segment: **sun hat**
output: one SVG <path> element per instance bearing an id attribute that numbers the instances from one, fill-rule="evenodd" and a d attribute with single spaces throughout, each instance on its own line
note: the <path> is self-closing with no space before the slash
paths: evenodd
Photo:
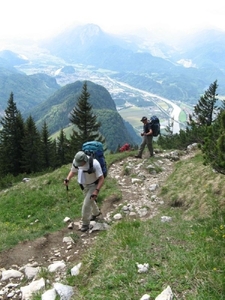
<path id="1" fill-rule="evenodd" d="M 86 162 L 88 161 L 88 157 L 87 156 L 83 151 L 79 151 L 75 156 L 75 166 L 76 166 L 78 167 L 83 165 L 85 161 Z"/>
<path id="2" fill-rule="evenodd" d="M 143 116 L 141 120 L 140 121 L 142 122 L 147 120 L 147 117 Z"/>

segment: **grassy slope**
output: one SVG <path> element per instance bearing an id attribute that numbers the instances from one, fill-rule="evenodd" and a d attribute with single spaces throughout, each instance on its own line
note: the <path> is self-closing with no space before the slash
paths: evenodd
<path id="1" fill-rule="evenodd" d="M 168 179 L 161 192 L 165 205 L 160 214 L 172 217 L 172 222 L 162 223 L 159 215 L 145 222 L 136 221 L 130 222 L 123 221 L 118 224 L 109 232 L 102 236 L 101 241 L 85 256 L 83 275 L 72 280 L 73 284 L 80 286 L 81 294 L 77 299 L 84 299 L 89 295 L 95 295 L 93 299 L 139 299 L 144 294 L 149 294 L 153 300 L 168 284 L 172 289 L 176 299 L 201 300 L 209 299 L 222 300 L 225 294 L 225 264 L 224 260 L 225 250 L 225 209 L 224 205 L 225 189 L 223 184 L 224 176 L 215 173 L 208 167 L 202 166 L 202 156 L 198 154 L 195 158 L 177 163 L 173 173 Z M 149 263 L 150 268 L 148 274 L 138 274 L 136 263 Z"/>
<path id="2" fill-rule="evenodd" d="M 225 264 L 224 260 L 225 250 L 225 197 L 224 176 L 217 174 L 202 164 L 202 157 L 198 153 L 196 157 L 176 163 L 174 171 L 170 176 L 161 191 L 161 196 L 165 202 L 160 215 L 145 222 L 124 220 L 112 226 L 111 230 L 100 235 L 97 243 L 84 256 L 81 275 L 74 277 L 67 276 L 66 283 L 77 287 L 78 292 L 76 299 L 96 299 L 140 299 L 143 294 L 149 294 L 153 300 L 166 286 L 170 285 L 177 299 L 196 300 L 211 299 L 220 300 L 224 299 L 225 291 Z M 65 166 L 47 175 L 32 179 L 28 184 L 21 183 L 6 191 L 0 193 L 0 208 L 1 212 L 0 223 L 0 239 L 1 250 L 11 246 L 20 240 L 40 236 L 46 232 L 58 230 L 65 225 L 61 222 L 65 216 L 70 216 L 70 210 L 75 214 L 71 217 L 80 216 L 80 211 L 82 196 L 78 186 L 74 183 L 67 194 L 62 182 L 70 166 Z M 102 199 L 115 192 L 116 183 L 108 178 L 101 194 Z M 149 263 L 149 273 L 138 274 L 136 265 L 136 263 Z M 122 157 L 127 154 L 107 155 L 108 164 Z M 160 219 L 161 215 L 172 216 L 172 222 L 162 223 Z M 77 202 L 69 201 L 76 195 Z"/>

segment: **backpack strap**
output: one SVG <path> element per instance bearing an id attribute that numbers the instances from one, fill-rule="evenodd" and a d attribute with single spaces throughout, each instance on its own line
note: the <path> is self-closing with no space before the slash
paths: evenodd
<path id="1" fill-rule="evenodd" d="M 84 169 L 83 172 L 85 172 L 89 174 L 94 173 L 95 171 L 94 167 L 93 166 L 93 162 L 94 156 L 93 158 L 93 154 L 92 152 L 89 156 L 88 161 L 89 159 L 89 169 L 85 171 Z M 74 162 L 73 164 L 74 168 L 79 169 L 79 167 L 77 166 L 75 166 Z"/>
<path id="2" fill-rule="evenodd" d="M 93 166 L 93 162 L 94 156 L 93 158 L 93 153 L 91 153 L 89 157 L 89 169 L 86 171 L 82 171 L 84 172 L 88 172 L 86 173 L 90 174 L 95 172 L 95 170 Z"/>

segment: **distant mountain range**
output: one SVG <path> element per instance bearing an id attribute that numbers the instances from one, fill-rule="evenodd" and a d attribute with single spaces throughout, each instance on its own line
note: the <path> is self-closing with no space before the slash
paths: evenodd
<path id="1" fill-rule="evenodd" d="M 15 101 L 18 105 L 18 108 L 23 112 L 31 109 L 35 106 L 39 104 L 44 101 L 57 90 L 60 88 L 55 79 L 54 78 L 42 73 L 38 73 L 30 75 L 29 76 L 24 73 L 20 71 L 15 67 L 19 65 L 29 64 L 32 63 L 18 54 L 11 52 L 13 51 L 5 50 L 0 52 L 0 116 L 4 113 L 11 92 L 15 93 L 14 94 Z"/>
<path id="2" fill-rule="evenodd" d="M 7 49 L 0 51 L 0 114 L 4 113 L 10 93 L 14 92 L 14 98 L 18 108 L 24 116 L 33 115 L 38 125 L 44 120 L 48 119 L 50 131 L 54 132 L 65 126 L 69 125 L 68 115 L 74 104 L 75 99 L 80 90 L 81 83 L 84 79 L 89 81 L 92 91 L 93 108 L 98 112 L 98 116 L 106 115 L 101 120 L 109 131 L 111 126 L 107 126 L 107 122 L 115 124 L 115 119 L 119 118 L 115 104 L 112 107 L 113 101 L 107 90 L 103 92 L 105 99 L 99 93 L 103 88 L 99 82 L 101 82 L 101 75 L 110 80 L 124 83 L 138 89 L 152 93 L 179 103 L 184 103 L 192 106 L 197 102 L 200 96 L 209 86 L 213 82 L 217 79 L 219 87 L 218 91 L 219 95 L 225 95 L 225 33 L 213 30 L 186 37 L 176 45 L 169 45 L 161 41 L 159 36 L 155 43 L 151 35 L 146 32 L 139 36 L 135 35 L 120 36 L 112 35 L 102 31 L 100 27 L 94 24 L 88 24 L 83 26 L 67 29 L 61 34 L 32 47 L 21 47 L 18 52 Z M 119 123 L 124 133 L 111 147 L 113 149 L 127 138 L 126 142 L 140 142 L 129 123 L 120 120 Z M 118 102 L 124 104 L 128 101 L 127 94 L 122 91 Z M 135 101 L 135 105 L 144 106 L 144 99 Z M 129 101 L 136 96 L 129 95 Z M 95 75 L 91 74 L 94 69 Z M 95 87 L 94 83 L 98 83 Z"/>
<path id="3" fill-rule="evenodd" d="M 88 25 L 69 29 L 53 39 L 42 44 L 41 46 L 48 49 L 50 53 L 58 57 L 62 58 L 69 63 L 91 65 L 95 67 L 114 71 L 116 79 L 121 80 L 136 87 L 155 93 L 170 99 L 188 102 L 195 103 L 199 96 L 211 83 L 217 80 L 220 88 L 219 92 L 225 95 L 225 85 L 223 86 L 225 78 L 225 62 L 224 58 L 225 54 L 225 33 L 212 30 L 202 32 L 193 36 L 186 36 L 185 45 L 183 40 L 178 49 L 161 43 L 154 44 L 149 40 L 147 35 L 138 39 L 134 36 L 121 37 L 108 34 L 104 32 L 96 25 L 88 24 Z M 157 53 L 157 56 L 153 56 L 152 53 Z"/>

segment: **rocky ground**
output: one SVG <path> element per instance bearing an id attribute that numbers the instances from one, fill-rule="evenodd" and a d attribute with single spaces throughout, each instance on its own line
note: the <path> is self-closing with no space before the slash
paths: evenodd
<path id="1" fill-rule="evenodd" d="M 156 184 L 160 187 L 165 179 L 172 170 L 173 168 L 173 163 L 168 159 L 163 159 L 161 163 L 163 171 L 158 174 L 149 174 L 149 171 L 141 167 L 151 165 L 150 164 L 148 159 L 148 165 L 146 165 L 146 160 L 142 159 L 127 158 L 127 159 L 112 165 L 109 172 L 109 176 L 116 178 L 121 188 L 122 194 L 122 201 L 113 196 L 105 200 L 101 208 L 102 215 L 99 219 L 108 219 L 118 207 L 123 203 L 133 206 L 132 211 L 139 211 L 139 216 L 143 218 L 148 218 L 153 216 L 157 211 L 157 201 L 152 201 L 151 209 L 148 212 L 148 214 L 141 213 L 140 209 L 147 200 L 149 205 L 148 191 L 150 185 Z M 81 220 L 74 220 L 74 227 L 72 230 L 67 228 L 67 224 L 65 224 L 65 228 L 60 231 L 45 235 L 45 236 L 32 241 L 26 241 L 7 251 L 0 253 L 0 267 L 9 268 L 13 265 L 23 265 L 32 261 L 37 261 L 39 265 L 46 265 L 55 258 L 69 260 L 72 253 L 76 253 L 75 257 L 70 259 L 72 260 L 79 257 L 78 253 L 83 252 L 83 248 L 87 247 L 89 242 L 96 238 L 97 232 L 87 233 L 82 233 L 78 230 L 79 222 Z M 73 231 L 75 238 L 77 234 L 76 243 L 72 244 L 72 249 L 68 249 L 63 241 L 64 236 L 70 235 Z M 128 175 L 124 174 L 126 168 L 128 169 L 130 174 L 137 174 L 136 182 Z M 156 188 L 155 192 L 156 198 L 158 188 Z"/>
<path id="2" fill-rule="evenodd" d="M 186 154 L 181 156 L 176 153 L 172 153 L 166 154 L 160 153 L 155 155 L 157 159 L 157 167 L 152 163 L 150 159 L 145 158 L 141 159 L 137 159 L 133 157 L 129 157 L 120 162 L 114 164 L 110 167 L 109 176 L 117 179 L 122 193 L 122 200 L 115 196 L 112 196 L 104 201 L 101 207 L 102 214 L 99 219 L 100 223 L 116 222 L 121 217 L 127 217 L 144 219 L 151 218 L 157 214 L 159 206 L 163 203 L 163 199 L 159 198 L 158 193 L 166 178 L 173 170 L 174 162 L 179 159 L 184 159 L 194 154 Z M 0 253 L 0 270 L 14 269 L 18 270 L 22 267 L 28 264 L 37 266 L 46 267 L 55 261 L 62 260 L 75 265 L 81 261 L 82 255 L 89 246 L 96 240 L 99 231 L 92 231 L 83 233 L 78 230 L 80 220 L 75 220 L 73 229 L 68 229 L 68 223 L 65 224 L 65 228 L 60 231 L 46 235 L 33 241 L 27 241 L 19 244 L 12 249 Z M 66 242 L 65 237 L 72 237 L 74 242 Z M 7 283 L 0 281 L 0 289 Z M 0 299 L 6 299 L 1 296 L 0 292 Z M 13 299 L 22 299 L 13 297 Z"/>

